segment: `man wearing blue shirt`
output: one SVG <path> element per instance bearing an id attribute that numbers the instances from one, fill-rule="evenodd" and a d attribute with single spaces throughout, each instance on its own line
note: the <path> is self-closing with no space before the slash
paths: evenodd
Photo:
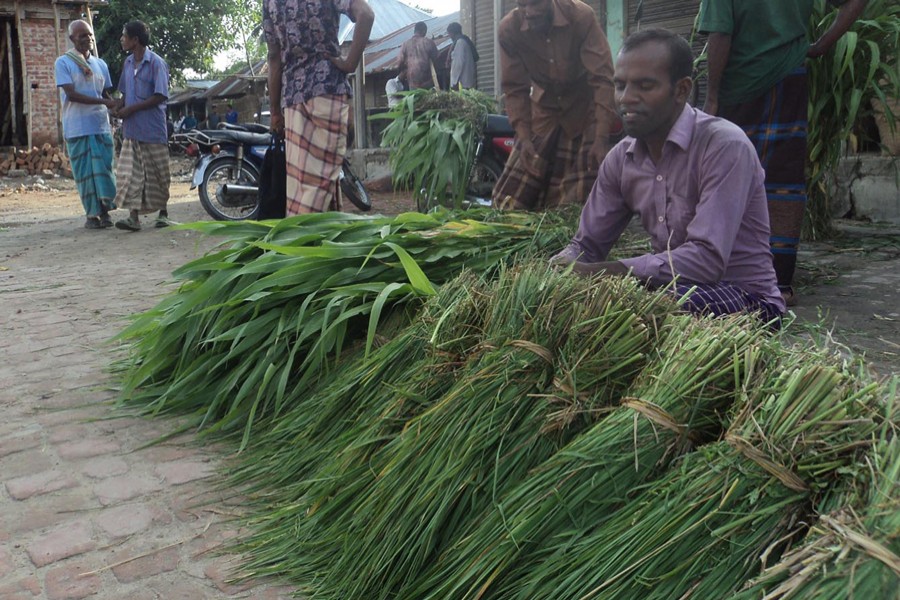
<path id="1" fill-rule="evenodd" d="M 164 227 L 168 224 L 167 204 L 169 197 L 170 176 L 165 103 L 168 97 L 168 67 L 161 57 L 147 48 L 150 39 L 149 28 L 142 21 L 133 21 L 125 24 L 120 41 L 122 48 L 130 54 L 125 60 L 118 87 L 123 97 L 114 115 L 123 120 L 124 140 L 118 166 L 119 191 L 116 200 L 120 207 L 130 210 L 129 218 L 115 222 L 117 228 L 132 231 L 141 230 L 139 215 L 159 211 L 155 226 Z"/>
<path id="2" fill-rule="evenodd" d="M 116 105 L 116 101 L 108 97 L 112 84 L 108 68 L 103 60 L 91 54 L 94 38 L 92 27 L 84 20 L 76 20 L 69 25 L 68 32 L 74 47 L 56 60 L 55 67 L 56 82 L 61 91 L 63 132 L 77 187 L 86 215 L 85 228 L 97 230 L 113 226 L 108 211 L 115 209 L 116 183 L 112 165 L 113 160 L 113 146 L 108 110 Z"/>

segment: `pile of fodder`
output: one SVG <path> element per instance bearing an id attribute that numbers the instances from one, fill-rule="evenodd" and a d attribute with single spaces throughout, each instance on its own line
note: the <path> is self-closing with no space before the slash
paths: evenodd
<path id="1" fill-rule="evenodd" d="M 263 223 L 200 223 L 184 226 L 226 238 L 221 248 L 174 271 L 182 285 L 153 309 L 138 316 L 119 336 L 129 354 L 118 366 L 123 376 L 122 403 L 146 413 L 189 415 L 185 427 L 201 427 L 214 432 L 243 435 L 242 446 L 247 445 L 253 424 L 262 418 L 280 415 L 289 401 L 329 373 L 344 352 L 364 342 L 367 353 L 374 347 L 379 326 L 388 337 L 393 334 L 385 315 L 410 310 L 396 320 L 404 325 L 423 299 L 434 294 L 436 287 L 456 277 L 465 268 L 485 273 L 516 254 L 548 255 L 564 245 L 571 235 L 571 224 L 554 216 L 471 211 L 462 218 L 446 212 L 424 215 L 410 212 L 396 217 L 362 216 L 340 213 L 311 214 Z"/>
<path id="2" fill-rule="evenodd" d="M 336 414 L 329 406 L 353 412 L 349 419 L 332 419 L 326 435 L 289 434 L 309 419 L 300 403 L 250 453 L 237 483 L 253 482 L 255 490 L 272 490 L 251 521 L 254 532 L 244 549 L 252 557 L 246 566 L 248 572 L 287 575 L 298 582 L 317 580 L 316 593 L 333 596 L 380 597 L 404 586 L 440 550 L 447 534 L 490 506 L 492 497 L 606 413 L 630 385 L 666 328 L 667 316 L 677 308 L 667 296 L 648 293 L 631 279 L 585 280 L 551 270 L 542 262 L 501 269 L 497 279 L 474 282 L 466 275 L 462 285 L 448 285 L 425 305 L 423 318 L 380 349 L 388 360 L 403 363 L 404 377 L 375 381 L 366 390 L 347 384 L 313 393 L 325 414 Z M 376 546 L 393 556 L 389 573 L 363 559 Z M 310 452 L 323 457 L 317 469 L 307 469 Z M 414 408 L 403 421 L 399 406 L 409 406 L 412 395 Z M 457 349 L 450 354 L 451 371 L 446 368 L 448 347 Z M 417 529 L 422 522 L 430 522 L 427 534 Z M 349 570 L 358 575 L 350 580 L 339 575 Z M 301 471 L 283 465 L 303 464 Z M 431 460 L 446 454 L 453 460 Z"/>
<path id="3" fill-rule="evenodd" d="M 826 352 L 785 347 L 750 315 L 707 320 L 677 313 L 666 297 L 647 292 L 628 279 L 579 279 L 527 263 L 500 270 L 496 276 L 475 280 L 471 273 L 426 304 L 427 323 L 417 323 L 416 344 L 405 338 L 416 324 L 382 347 L 403 369 L 363 391 L 356 385 L 313 394 L 332 416 L 325 434 L 291 436 L 287 418 L 277 440 L 266 434 L 248 455 L 241 483 L 252 482 L 259 495 L 251 506 L 250 535 L 235 547 L 246 555 L 245 575 L 280 575 L 312 597 L 336 599 L 557 598 L 750 598 L 793 575 L 785 585 L 797 586 L 796 565 L 809 566 L 807 551 L 842 568 L 829 578 L 830 563 L 803 577 L 806 584 L 873 590 L 896 589 L 896 501 L 896 465 L 884 456 L 896 433 L 895 386 L 869 380 L 863 370 Z M 447 376 L 433 387 L 438 346 L 459 339 Z M 819 537 L 826 524 L 842 534 L 843 551 Z M 291 464 L 311 451 L 318 459 L 286 474 L 273 465 Z M 853 588 L 857 565 L 866 567 L 863 587 Z M 873 484 L 859 484 L 871 470 Z M 762 571 L 775 562 L 782 570 Z M 846 527 L 852 514 L 857 528 Z"/>

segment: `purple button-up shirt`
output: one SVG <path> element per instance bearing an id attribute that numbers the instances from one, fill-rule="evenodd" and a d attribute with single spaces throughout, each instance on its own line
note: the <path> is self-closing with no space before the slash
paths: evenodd
<path id="1" fill-rule="evenodd" d="M 671 281 L 675 275 L 687 282 L 703 283 L 728 282 L 760 296 L 784 312 L 785 307 L 777 285 L 769 244 L 769 222 L 763 172 L 752 144 L 741 129 L 725 120 L 713 117 L 687 105 L 666 138 L 660 163 L 654 163 L 644 143 L 628 136 L 606 156 L 582 213 L 578 232 L 566 251 L 585 262 L 603 261 L 635 213 L 650 235 L 653 253 L 621 261 L 640 279 Z"/>
<path id="2" fill-rule="evenodd" d="M 145 100 L 155 94 L 161 95 L 168 99 L 168 68 L 163 59 L 146 48 L 142 61 L 136 66 L 133 53 L 125 59 L 118 86 L 119 91 L 123 94 L 126 107 Z M 138 111 L 123 120 L 123 135 L 127 139 L 148 143 L 166 144 L 168 140 L 168 133 L 166 121 L 166 103 L 162 102 L 152 108 Z"/>

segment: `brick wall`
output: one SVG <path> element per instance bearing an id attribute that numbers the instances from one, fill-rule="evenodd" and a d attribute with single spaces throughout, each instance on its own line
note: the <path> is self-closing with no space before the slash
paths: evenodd
<path id="1" fill-rule="evenodd" d="M 55 84 L 54 66 L 57 55 L 57 46 L 54 40 L 54 19 L 27 18 L 22 21 L 20 34 L 25 41 L 24 48 L 24 61 L 27 71 L 26 87 L 30 87 L 30 96 L 31 100 L 30 111 L 32 138 L 32 144 L 38 146 L 44 143 L 58 144 L 60 142 L 57 124 L 59 116 L 58 90 Z M 63 52 L 66 48 L 65 41 L 61 41 L 59 47 Z"/>

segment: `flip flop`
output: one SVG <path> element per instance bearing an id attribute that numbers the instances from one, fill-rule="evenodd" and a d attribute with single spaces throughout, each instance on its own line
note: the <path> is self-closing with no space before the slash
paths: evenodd
<path id="1" fill-rule="evenodd" d="M 135 232 L 141 230 L 141 226 L 140 222 L 130 216 L 125 219 L 119 220 L 115 223 L 115 227 L 118 229 L 130 231 Z"/>

